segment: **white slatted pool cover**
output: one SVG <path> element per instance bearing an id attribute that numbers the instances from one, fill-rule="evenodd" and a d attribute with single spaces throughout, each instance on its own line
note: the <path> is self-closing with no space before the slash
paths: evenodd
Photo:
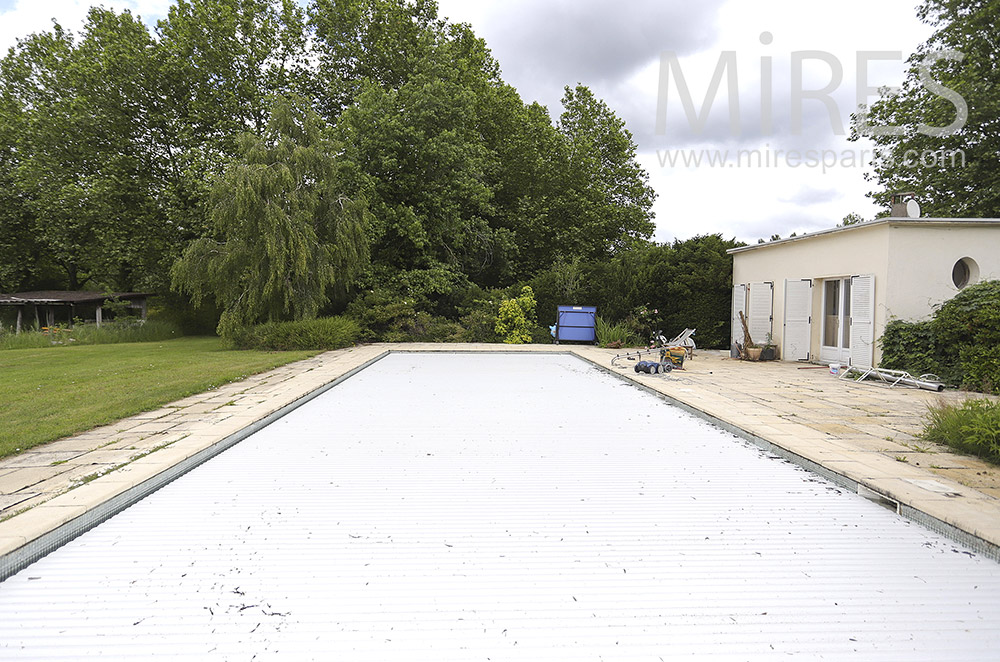
<path id="1" fill-rule="evenodd" d="M 728 659 L 985 660 L 1000 656 L 1000 566 L 765 452 L 569 356 L 393 354 L 0 584 L 0 656 L 2 660 L 108 658 L 408 660 L 666 660 L 683 657 Z"/>

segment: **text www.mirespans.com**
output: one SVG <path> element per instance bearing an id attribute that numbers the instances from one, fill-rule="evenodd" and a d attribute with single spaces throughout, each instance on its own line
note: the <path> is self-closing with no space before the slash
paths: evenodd
<path id="1" fill-rule="evenodd" d="M 759 149 L 724 150 L 716 149 L 684 149 L 656 150 L 660 168 L 783 168 L 808 168 L 819 169 L 823 172 L 837 168 L 854 168 L 867 166 L 886 167 L 897 165 L 907 168 L 952 168 L 965 167 L 967 154 L 962 150 L 909 150 L 899 155 L 889 154 L 867 149 L 849 150 L 820 149 L 790 150 L 766 148 Z"/>

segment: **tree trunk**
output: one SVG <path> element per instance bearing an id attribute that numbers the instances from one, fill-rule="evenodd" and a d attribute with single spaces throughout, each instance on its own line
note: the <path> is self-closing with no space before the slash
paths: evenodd
<path id="1" fill-rule="evenodd" d="M 75 265 L 69 264 L 71 265 L 64 265 L 64 268 L 67 274 L 68 288 L 69 290 L 74 291 L 78 290 L 79 286 L 78 275 L 78 270 Z"/>

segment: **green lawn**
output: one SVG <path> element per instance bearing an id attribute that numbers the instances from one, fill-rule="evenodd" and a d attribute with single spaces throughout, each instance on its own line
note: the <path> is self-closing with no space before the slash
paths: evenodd
<path id="1" fill-rule="evenodd" d="M 0 351 L 0 457 L 11 455 L 34 446 L 120 419 L 258 372 L 315 355 L 316 351 L 267 352 L 228 350 L 219 338 L 188 337 L 156 342 L 10 350 Z"/>

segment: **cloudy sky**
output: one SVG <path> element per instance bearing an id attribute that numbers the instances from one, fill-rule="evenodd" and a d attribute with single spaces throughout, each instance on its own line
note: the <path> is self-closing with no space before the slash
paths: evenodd
<path id="1" fill-rule="evenodd" d="M 858 96 L 858 71 L 866 88 L 901 85 L 904 74 L 903 61 L 931 32 L 915 18 L 916 0 L 842 0 L 837 3 L 782 0 L 701 0 L 626 0 L 616 3 L 594 0 L 439 0 L 442 16 L 469 24 L 488 42 L 505 75 L 527 101 L 539 101 L 557 118 L 564 85 L 588 84 L 626 122 L 657 195 L 655 240 L 664 241 L 715 232 L 745 240 L 832 227 L 851 211 L 870 219 L 878 210 L 864 195 L 874 186 L 864 180 L 870 145 L 846 141 Z M 78 28 L 90 2 L 81 0 L 0 0 L 0 47 L 5 51 L 20 36 L 50 27 L 53 16 L 70 29 Z M 129 8 L 151 24 L 165 15 L 170 0 L 105 0 L 100 4 L 117 9 Z M 721 60 L 729 63 L 714 101 L 706 95 Z M 675 67 L 663 67 L 664 53 L 675 56 Z M 730 82 L 739 88 L 735 104 L 728 94 Z M 678 88 L 678 72 L 688 90 L 686 95 Z M 801 60 L 800 73 L 793 76 L 794 60 Z M 693 117 L 686 115 L 684 100 L 689 100 Z"/>

